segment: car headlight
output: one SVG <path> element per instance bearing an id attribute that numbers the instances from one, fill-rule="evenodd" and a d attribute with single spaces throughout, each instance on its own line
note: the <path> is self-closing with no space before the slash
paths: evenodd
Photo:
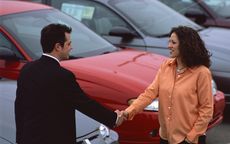
<path id="1" fill-rule="evenodd" d="M 159 106 L 159 102 L 158 99 L 155 99 L 153 102 L 146 107 L 145 106 L 144 110 L 153 111 L 158 111 Z"/>
<path id="2" fill-rule="evenodd" d="M 146 107 L 145 106 L 144 110 L 151 111 L 158 111 L 159 107 L 159 104 L 158 99 L 155 99 L 153 102 Z M 128 105 L 131 105 L 131 102 L 132 104 L 135 99 L 132 99 L 128 101 Z"/>
<path id="3" fill-rule="evenodd" d="M 99 130 L 102 137 L 105 138 L 109 136 L 110 135 L 110 131 L 109 131 L 108 127 L 104 126 L 106 125 L 100 124 Z"/>
<path id="4" fill-rule="evenodd" d="M 217 86 L 214 80 L 211 81 L 212 85 L 212 92 L 213 96 L 215 96 L 217 92 Z"/>

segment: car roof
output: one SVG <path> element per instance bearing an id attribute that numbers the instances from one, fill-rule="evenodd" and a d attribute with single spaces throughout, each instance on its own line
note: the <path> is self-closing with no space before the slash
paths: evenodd
<path id="1" fill-rule="evenodd" d="M 110 0 L 90 0 L 93 1 L 101 3 L 108 5 L 108 4 Z"/>
<path id="2" fill-rule="evenodd" d="M 5 0 L 0 0 L 0 8 L 1 6 L 0 12 L 0 16 L 4 15 L 17 13 L 29 11 L 36 10 L 47 9 L 51 9 L 51 7 L 41 4 L 30 2 L 15 1 Z"/>

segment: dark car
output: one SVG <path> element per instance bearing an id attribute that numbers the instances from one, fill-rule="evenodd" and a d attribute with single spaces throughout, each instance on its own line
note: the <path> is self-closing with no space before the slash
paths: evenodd
<path id="1" fill-rule="evenodd" d="M 218 28 L 214 27 L 204 28 L 198 25 L 157 0 L 57 0 L 40 0 L 40 2 L 53 6 L 79 20 L 91 29 L 115 45 L 124 48 L 129 47 L 152 52 L 168 56 L 169 52 L 167 46 L 169 33 L 172 27 L 180 25 L 186 25 L 191 27 L 198 31 L 212 55 L 211 60 L 212 60 L 212 64 L 211 68 L 214 79 L 219 89 L 225 93 L 226 99 L 226 103 L 230 105 L 230 40 L 229 42 L 230 33 L 230 29 Z"/>
<path id="2" fill-rule="evenodd" d="M 213 26 L 217 27 L 221 27 L 230 28 L 230 0 L 159 0 L 162 2 L 175 10 L 189 18 L 199 24 L 206 27 Z"/>

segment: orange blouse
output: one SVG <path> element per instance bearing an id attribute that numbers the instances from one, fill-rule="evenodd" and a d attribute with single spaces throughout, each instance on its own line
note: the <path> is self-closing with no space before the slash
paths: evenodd
<path id="1" fill-rule="evenodd" d="M 186 138 L 190 141 L 194 143 L 198 143 L 198 137 L 203 134 L 204 134 L 210 121 L 212 117 L 213 111 L 213 101 L 211 81 L 212 79 L 210 70 L 204 66 L 200 66 L 186 69 L 183 73 L 177 74 L 176 71 L 176 59 L 170 59 L 161 65 L 161 66 L 153 82 L 126 110 L 129 115 L 129 121 L 133 118 L 135 114 L 141 111 L 148 105 L 156 98 L 159 98 L 159 116 L 160 128 L 159 133 L 162 138 L 169 141 L 170 144 L 177 144 L 181 142 Z"/>

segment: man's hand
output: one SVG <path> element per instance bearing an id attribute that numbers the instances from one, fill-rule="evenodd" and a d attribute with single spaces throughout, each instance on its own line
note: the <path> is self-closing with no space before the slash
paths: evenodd
<path id="1" fill-rule="evenodd" d="M 117 111 L 115 111 L 117 114 L 116 126 L 120 126 L 125 120 L 127 120 L 126 114 L 127 116 L 126 112 L 124 115 L 124 111 L 115 110 Z"/>
<path id="2" fill-rule="evenodd" d="M 129 116 L 128 112 L 127 111 L 123 111 L 123 117 L 127 118 L 125 119 L 128 120 Z"/>

